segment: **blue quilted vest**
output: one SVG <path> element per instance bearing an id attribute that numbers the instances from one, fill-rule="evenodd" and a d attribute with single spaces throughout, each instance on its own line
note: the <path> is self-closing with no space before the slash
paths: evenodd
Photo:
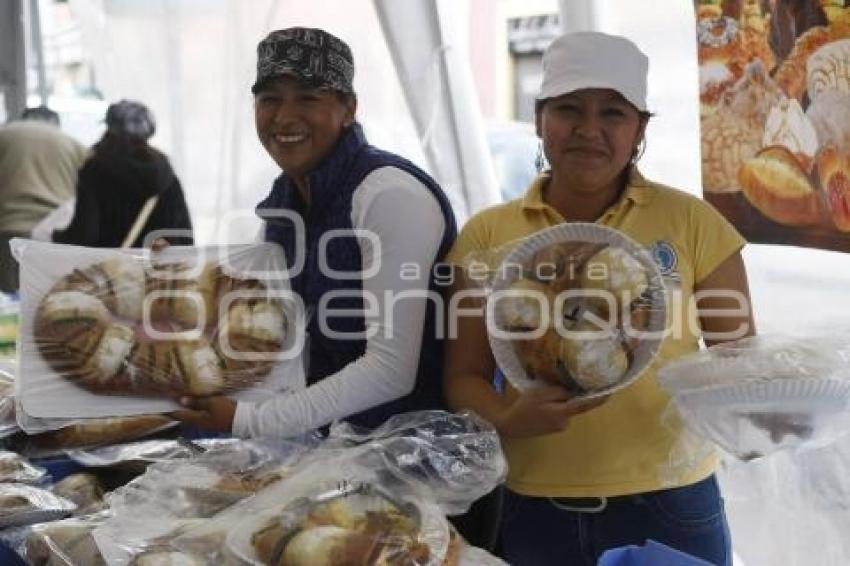
<path id="1" fill-rule="evenodd" d="M 295 232 L 292 220 L 272 218 L 265 213 L 270 209 L 285 209 L 296 213 L 302 218 L 306 227 L 306 251 L 304 268 L 290 281 L 293 291 L 300 295 L 307 310 L 308 353 L 307 380 L 309 385 L 337 372 L 365 353 L 366 339 L 337 339 L 327 336 L 321 331 L 316 313 L 320 300 L 326 293 L 337 290 L 347 291 L 349 295 L 362 291 L 362 280 L 328 277 L 319 270 L 319 242 L 321 235 L 331 230 L 351 230 L 352 197 L 354 192 L 368 174 L 377 168 L 392 166 L 409 173 L 425 185 L 438 201 L 445 220 L 445 227 L 436 262 L 442 260 L 456 238 L 457 229 L 450 203 L 436 182 L 412 163 L 394 154 L 380 150 L 368 144 L 359 124 L 354 124 L 342 137 L 329 156 L 308 177 L 312 205 L 307 212 L 295 185 L 285 172 L 276 180 L 269 196 L 257 206 L 257 214 L 266 220 L 265 240 L 280 244 L 291 267 L 295 260 Z M 345 420 L 357 425 L 373 428 L 395 414 L 408 411 L 443 408 L 441 384 L 442 374 L 442 341 L 436 338 L 436 308 L 433 301 L 428 301 L 415 387 L 410 395 L 351 416 Z M 324 253 L 328 267 L 338 271 L 361 272 L 361 250 L 356 236 L 331 238 Z M 366 327 L 363 316 L 326 317 L 326 326 L 336 332 L 363 333 Z M 335 311 L 343 309 L 363 311 L 363 299 L 346 296 L 331 300 L 326 307 Z M 441 292 L 435 281 L 432 268 L 430 289 Z"/>

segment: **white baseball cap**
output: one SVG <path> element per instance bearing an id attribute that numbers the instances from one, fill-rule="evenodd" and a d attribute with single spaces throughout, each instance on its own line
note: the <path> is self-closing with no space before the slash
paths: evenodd
<path id="1" fill-rule="evenodd" d="M 641 111 L 647 111 L 646 97 L 647 89 L 648 58 L 635 44 L 626 38 L 593 31 L 583 31 L 563 35 L 554 40 L 543 55 L 543 82 L 537 100 L 543 100 L 587 88 L 605 88 L 615 90 Z"/>

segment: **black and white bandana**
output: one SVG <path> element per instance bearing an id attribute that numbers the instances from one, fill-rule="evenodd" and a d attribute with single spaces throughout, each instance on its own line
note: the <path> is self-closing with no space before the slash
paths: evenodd
<path id="1" fill-rule="evenodd" d="M 295 27 L 271 32 L 258 46 L 257 77 L 251 91 L 256 94 L 266 80 L 284 75 L 290 75 L 316 88 L 328 88 L 347 93 L 353 93 L 354 62 L 351 51 L 347 44 L 335 36 L 321 29 Z"/>

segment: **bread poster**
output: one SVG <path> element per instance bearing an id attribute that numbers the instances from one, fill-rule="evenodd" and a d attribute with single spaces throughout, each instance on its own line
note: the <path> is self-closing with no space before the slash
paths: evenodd
<path id="1" fill-rule="evenodd" d="M 695 7 L 699 70 L 703 197 L 721 211 L 751 243 L 783 244 L 850 252 L 850 0 L 698 0 Z"/>

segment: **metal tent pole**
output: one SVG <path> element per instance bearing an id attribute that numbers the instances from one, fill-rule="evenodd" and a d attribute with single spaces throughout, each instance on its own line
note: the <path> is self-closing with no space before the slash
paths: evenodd
<path id="1" fill-rule="evenodd" d="M 37 73 L 37 89 L 41 105 L 47 106 L 48 96 L 48 88 L 45 68 L 43 43 L 39 4 L 39 0 L 30 0 L 30 29 Z"/>

